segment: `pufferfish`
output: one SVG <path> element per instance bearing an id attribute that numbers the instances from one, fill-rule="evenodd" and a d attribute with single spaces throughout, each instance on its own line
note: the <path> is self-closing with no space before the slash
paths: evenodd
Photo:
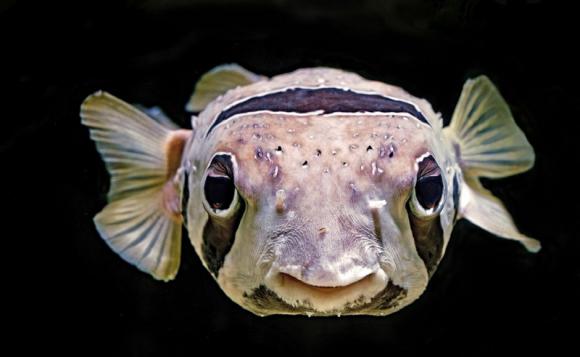
<path id="1" fill-rule="evenodd" d="M 161 112 L 137 108 L 101 90 L 90 96 L 81 105 L 82 123 L 88 127 L 111 177 L 107 206 L 93 218 L 99 234 L 116 254 L 158 280 L 174 280 L 180 264 L 183 224 L 201 262 L 229 298 L 242 307 L 260 316 L 276 314 L 333 315 L 388 315 L 410 304 L 422 294 L 445 252 L 455 223 L 462 217 L 500 237 L 520 241 L 531 253 L 540 250 L 539 242 L 520 233 L 502 202 L 481 185 L 479 177 L 496 179 L 524 172 L 534 166 L 534 150 L 515 122 L 506 102 L 488 77 L 482 76 L 466 81 L 448 128 L 426 100 L 418 98 L 395 86 L 365 79 L 356 74 L 333 68 L 307 68 L 269 78 L 255 74 L 235 64 L 217 66 L 200 79 L 187 106 L 192 115 L 191 130 L 179 129 Z"/>

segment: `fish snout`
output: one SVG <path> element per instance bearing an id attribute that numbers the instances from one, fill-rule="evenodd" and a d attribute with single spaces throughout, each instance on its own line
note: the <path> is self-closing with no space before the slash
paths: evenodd
<path id="1" fill-rule="evenodd" d="M 323 288 L 336 288 L 349 286 L 358 282 L 364 279 L 376 271 L 375 267 L 357 265 L 343 261 L 338 261 L 333 264 L 329 263 L 323 264 L 296 266 L 282 266 L 278 268 L 279 272 L 284 278 L 299 282 L 307 286 Z"/>
<path id="2" fill-rule="evenodd" d="M 281 265 L 274 263 L 266 277 L 266 285 L 287 303 L 293 306 L 305 306 L 312 310 L 324 313 L 338 313 L 369 301 L 386 288 L 388 281 L 387 275 L 380 267 L 378 263 L 370 265 L 354 263 L 348 259 L 339 259 L 331 263 L 321 263 L 298 265 Z"/>

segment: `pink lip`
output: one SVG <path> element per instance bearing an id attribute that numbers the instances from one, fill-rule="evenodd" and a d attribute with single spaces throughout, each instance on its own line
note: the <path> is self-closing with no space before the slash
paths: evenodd
<path id="1" fill-rule="evenodd" d="M 371 273 L 365 276 L 361 279 L 351 283 L 345 285 L 339 286 L 322 286 L 312 285 L 298 279 L 288 274 L 284 273 L 279 273 L 280 286 L 290 288 L 297 288 L 309 290 L 314 293 L 327 295 L 335 295 L 342 294 L 349 291 L 356 290 L 365 286 L 369 284 L 369 283 L 373 278 L 374 273 Z"/>

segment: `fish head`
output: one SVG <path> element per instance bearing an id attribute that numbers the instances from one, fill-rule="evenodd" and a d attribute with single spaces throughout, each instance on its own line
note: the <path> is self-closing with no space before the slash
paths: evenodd
<path id="1" fill-rule="evenodd" d="M 445 160 L 435 142 L 434 129 L 407 114 L 329 115 L 289 115 L 263 112 L 232 119 L 227 124 L 216 128 L 211 146 L 203 151 L 198 177 L 191 180 L 192 196 L 189 209 L 193 243 L 199 255 L 227 295 L 240 305 L 259 315 L 280 314 L 332 315 L 363 314 L 385 315 L 399 309 L 415 300 L 425 289 L 429 278 L 443 254 L 445 233 L 450 232 L 451 219 L 442 229 L 440 215 L 445 208 L 453 210 L 447 203 L 448 195 L 446 174 L 437 160 Z"/>

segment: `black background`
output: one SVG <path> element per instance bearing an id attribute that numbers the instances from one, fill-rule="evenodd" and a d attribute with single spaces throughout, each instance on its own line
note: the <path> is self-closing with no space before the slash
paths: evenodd
<path id="1" fill-rule="evenodd" d="M 0 1 L 0 20 L 3 114 L 0 141 L 8 225 L 15 224 L 17 234 L 2 234 L 9 247 L 4 253 L 9 283 L 7 308 L 17 317 L 10 320 L 10 331 L 21 338 L 18 349 L 69 350 L 78 354 L 169 355 L 213 354 L 233 348 L 236 353 L 315 355 L 334 351 L 385 355 L 434 354 L 488 355 L 506 352 L 531 353 L 546 349 L 558 355 L 568 347 L 577 352 L 580 273 L 577 230 L 578 146 L 578 58 L 573 49 L 578 47 L 576 12 L 562 4 L 540 0 L 516 1 L 321 1 L 103 1 L 64 3 L 21 1 Z M 79 126 L 79 105 L 87 95 L 101 88 L 131 102 L 160 106 L 179 124 L 187 128 L 189 120 L 183 109 L 198 77 L 215 65 L 232 62 L 269 76 L 308 66 L 332 66 L 354 71 L 366 77 L 398 85 L 427 100 L 449 120 L 465 79 L 487 73 L 510 104 L 515 117 L 537 152 L 536 168 L 516 177 L 484 183 L 507 204 L 521 230 L 543 242 L 543 251 L 531 255 L 519 244 L 494 237 L 464 220 L 456 226 L 445 259 L 421 299 L 394 315 L 382 318 L 362 317 L 321 318 L 287 317 L 258 318 L 229 301 L 202 266 L 188 242 L 184 239 L 182 265 L 175 281 L 161 284 L 122 261 L 99 238 L 90 220 L 105 204 L 109 178 L 85 128 Z"/>

